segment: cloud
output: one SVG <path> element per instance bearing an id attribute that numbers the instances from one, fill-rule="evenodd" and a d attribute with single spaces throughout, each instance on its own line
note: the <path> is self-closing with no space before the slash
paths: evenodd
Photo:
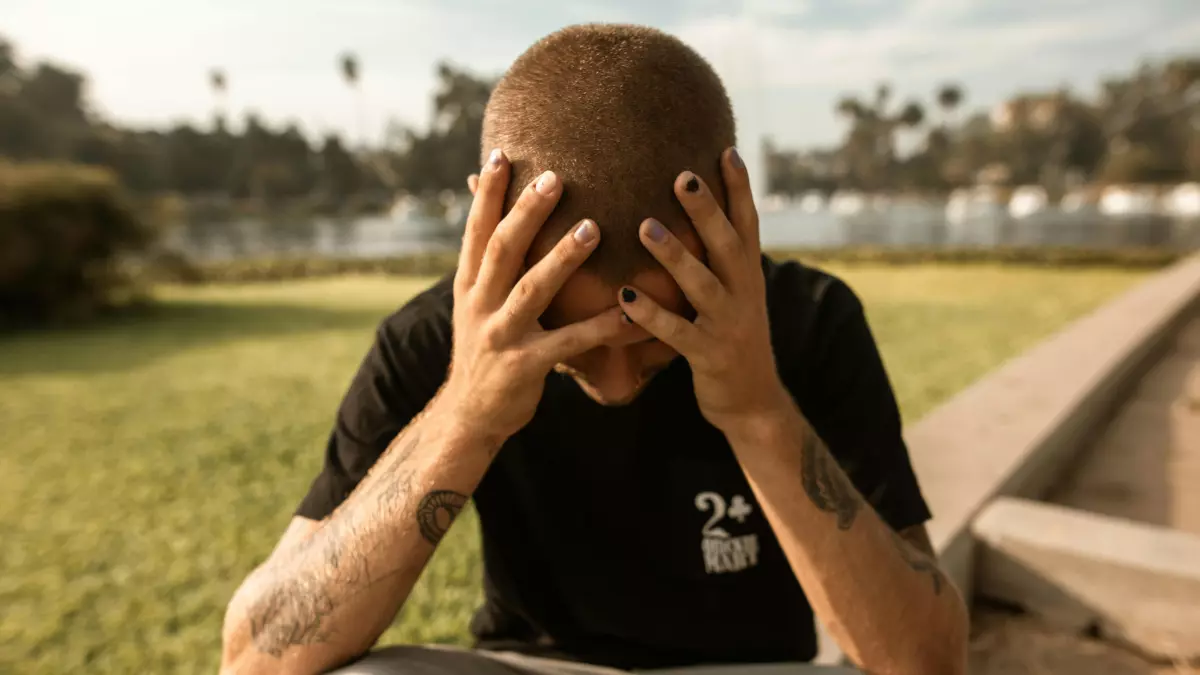
<path id="1" fill-rule="evenodd" d="M 1095 82 L 1102 73 L 1128 72 L 1139 57 L 1200 45 L 1200 8 L 1191 0 L 1040 0 L 1036 3 L 999 0 L 583 0 L 578 2 L 475 0 L 210 0 L 202 3 L 163 3 L 152 0 L 0 0 L 0 29 L 26 56 L 53 58 L 88 71 L 96 106 L 127 123 L 156 124 L 183 117 L 206 122 L 214 102 L 205 80 L 209 67 L 225 67 L 230 77 L 230 100 L 235 116 L 252 107 L 273 121 L 299 117 L 311 128 L 357 129 L 356 105 L 336 71 L 336 55 L 349 48 L 361 57 L 370 128 L 377 130 L 392 116 L 420 126 L 427 119 L 436 61 L 444 57 L 482 74 L 499 74 L 533 41 L 568 24 L 593 21 L 642 23 L 664 29 L 688 41 L 712 62 L 730 89 L 742 123 L 747 155 L 761 133 L 772 133 L 784 143 L 829 143 L 843 131 L 829 111 L 839 92 L 867 92 L 881 79 L 893 82 L 898 100 L 912 96 L 927 100 L 935 85 L 948 80 L 964 84 L 971 107 L 986 106 L 1018 90 Z"/>
<path id="2" fill-rule="evenodd" d="M 848 86 L 863 87 L 881 79 L 933 82 L 1006 68 L 1024 70 L 1036 79 L 1038 62 L 1050 59 L 1059 68 L 1075 48 L 1104 44 L 1110 47 L 1128 45 L 1147 51 L 1160 46 L 1179 46 L 1200 40 L 1200 15 L 1179 21 L 1166 12 L 1147 11 L 1150 7 L 1118 2 L 1098 3 L 1061 2 L 1035 6 L 1022 4 L 1021 9 L 955 0 L 919 0 L 905 4 L 893 21 L 871 21 L 874 0 L 859 0 L 842 14 L 866 13 L 842 28 L 832 11 L 820 17 L 809 11 L 800 16 L 801 21 L 778 22 L 774 16 L 756 13 L 752 4 L 737 14 L 697 18 L 680 24 L 674 32 L 711 58 L 721 71 L 753 72 L 759 87 Z"/>

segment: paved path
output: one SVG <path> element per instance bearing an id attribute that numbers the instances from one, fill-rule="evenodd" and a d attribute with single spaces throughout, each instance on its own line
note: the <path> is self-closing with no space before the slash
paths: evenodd
<path id="1" fill-rule="evenodd" d="M 1169 352 L 1146 374 L 1117 415 L 1081 460 L 1079 468 L 1059 486 L 1050 501 L 1093 512 L 1165 526 L 1200 535 L 1200 437 L 1200 318 L 1198 314 L 1177 335 Z"/>
<path id="2" fill-rule="evenodd" d="M 1078 468 L 1054 490 L 1048 501 L 1098 513 L 1169 527 L 1200 534 L 1200 425 L 1200 312 L 1176 335 L 1171 346 L 1131 392 L 1129 398 L 1081 458 Z M 1041 625 L 1035 619 L 1014 615 L 1002 609 L 979 603 L 973 613 L 972 675 L 1022 675 L 1039 673 L 1069 675 L 1135 675 L 1200 674 L 1200 667 L 1154 665 L 1125 650 L 1084 636 L 1066 635 Z"/>

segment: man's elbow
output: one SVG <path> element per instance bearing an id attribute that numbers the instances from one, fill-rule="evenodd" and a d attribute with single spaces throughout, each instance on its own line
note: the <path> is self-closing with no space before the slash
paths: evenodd
<path id="1" fill-rule="evenodd" d="M 255 644 L 254 633 L 248 610 L 252 600 L 248 596 L 252 575 L 235 594 L 226 609 L 222 629 L 222 642 L 220 675 L 266 675 L 267 673 L 285 675 L 317 675 L 321 671 L 301 668 L 295 659 L 279 658 L 287 655 L 275 655 L 262 652 Z"/>
<path id="2" fill-rule="evenodd" d="M 261 659 L 256 658 L 251 628 L 241 600 L 242 589 L 238 590 L 226 610 L 222 630 L 222 642 L 220 675 L 255 675 L 260 672 L 267 672 L 262 666 Z"/>
<path id="3" fill-rule="evenodd" d="M 220 675 L 320 675 L 350 662 L 363 655 L 371 646 L 335 641 L 321 641 L 317 644 L 297 644 L 285 639 L 271 639 L 275 637 L 294 635 L 295 626 L 280 626 L 267 619 L 256 626 L 251 614 L 258 598 L 253 593 L 252 576 L 234 596 L 226 610 L 223 624 Z"/>
<path id="4" fill-rule="evenodd" d="M 970 627 L 969 611 L 965 603 L 957 592 L 952 592 L 940 621 L 930 623 L 929 629 L 921 642 L 925 645 L 924 654 L 918 669 L 912 672 L 923 675 L 966 675 L 968 663 L 968 651 Z"/>

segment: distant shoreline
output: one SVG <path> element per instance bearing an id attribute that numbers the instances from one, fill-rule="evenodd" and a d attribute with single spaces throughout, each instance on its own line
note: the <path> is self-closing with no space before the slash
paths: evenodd
<path id="1" fill-rule="evenodd" d="M 1194 252 L 1188 250 L 1154 247 L 1108 249 L 1100 248 L 1028 247 L 886 248 L 865 246 L 835 248 L 770 248 L 767 254 L 779 259 L 798 259 L 807 263 L 864 264 L 901 266 L 931 264 L 993 264 L 1009 266 L 1055 267 L 1107 267 L 1149 269 L 1162 268 Z M 457 251 L 445 251 L 408 255 L 371 258 L 284 256 L 219 261 L 191 262 L 175 257 L 150 263 L 144 278 L 160 283 L 209 284 L 253 283 L 352 275 L 418 276 L 426 277 L 439 276 L 452 272 L 457 260 Z"/>

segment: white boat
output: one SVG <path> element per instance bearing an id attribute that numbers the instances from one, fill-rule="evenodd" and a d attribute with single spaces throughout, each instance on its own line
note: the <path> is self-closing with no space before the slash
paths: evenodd
<path id="1" fill-rule="evenodd" d="M 1099 201 L 1098 206 L 1101 213 L 1107 216 L 1119 217 L 1149 215 L 1156 211 L 1157 201 L 1153 189 L 1147 187 L 1133 186 L 1111 186 L 1104 189 Z"/>
<path id="2" fill-rule="evenodd" d="M 800 210 L 805 213 L 817 213 L 824 209 L 826 204 L 824 196 L 818 191 L 813 190 L 804 194 L 799 203 Z"/>
<path id="3" fill-rule="evenodd" d="M 1200 183 L 1192 182 L 1176 186 L 1167 193 L 1163 200 L 1163 207 L 1167 214 L 1179 218 L 1195 218 L 1200 217 Z"/>
<path id="4" fill-rule="evenodd" d="M 1048 203 L 1048 196 L 1046 190 L 1039 186 L 1021 186 L 1015 190 L 1008 204 L 1008 212 L 1013 218 L 1022 219 L 1030 217 L 1046 210 Z"/>
<path id="5" fill-rule="evenodd" d="M 829 204 L 830 211 L 836 215 L 841 216 L 852 216 L 862 213 L 866 208 L 868 204 L 867 199 L 860 193 L 853 191 L 835 192 L 831 198 Z"/>

